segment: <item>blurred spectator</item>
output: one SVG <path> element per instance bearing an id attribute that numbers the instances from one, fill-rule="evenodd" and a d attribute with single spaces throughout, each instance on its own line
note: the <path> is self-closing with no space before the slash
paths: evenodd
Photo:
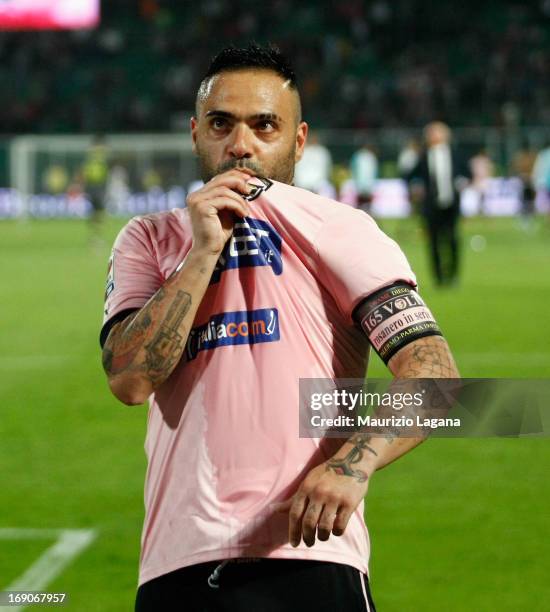
<path id="1" fill-rule="evenodd" d="M 487 190 L 488 188 L 488 180 L 494 175 L 494 165 L 492 161 L 485 150 L 480 150 L 475 156 L 470 159 L 470 167 L 472 178 L 472 187 L 476 192 L 478 199 L 478 210 L 480 214 L 485 214 L 485 209 L 484 204 Z"/>
<path id="2" fill-rule="evenodd" d="M 416 139 L 411 138 L 400 151 L 398 156 L 397 163 L 398 172 L 401 177 L 407 177 L 416 165 L 417 165 L 421 150 L 421 146 Z"/>
<path id="3" fill-rule="evenodd" d="M 458 225 L 460 210 L 460 190 L 471 176 L 469 169 L 456 151 L 452 149 L 450 143 L 451 133 L 449 127 L 441 122 L 432 122 L 426 126 L 424 131 L 426 146 L 416 166 L 408 177 L 411 184 L 420 186 L 422 190 L 421 212 L 425 222 L 428 234 L 431 259 L 435 280 L 438 285 L 453 284 L 458 280 L 459 258 Z"/>
<path id="4" fill-rule="evenodd" d="M 330 152 L 327 147 L 320 143 L 318 136 L 315 132 L 310 132 L 308 139 L 308 143 L 304 150 L 302 159 L 296 166 L 295 176 L 294 179 L 296 186 L 304 188 L 316 193 L 324 194 L 331 186 L 332 158 Z"/>
<path id="5" fill-rule="evenodd" d="M 536 192 L 533 183 L 534 167 L 537 155 L 529 146 L 525 146 L 516 152 L 512 160 L 512 171 L 515 176 L 519 177 L 522 183 L 521 203 L 522 219 L 522 223 L 525 229 L 530 229 L 532 225 Z"/>
<path id="6" fill-rule="evenodd" d="M 89 218 L 92 232 L 91 241 L 98 244 L 102 242 L 101 233 L 101 224 L 103 220 L 106 206 L 106 188 L 109 171 L 108 161 L 107 158 L 108 154 L 103 137 L 96 134 L 87 152 L 84 162 L 80 171 L 80 178 L 92 207 L 92 210 Z"/>
<path id="7" fill-rule="evenodd" d="M 378 159 L 371 147 L 365 143 L 362 147 L 353 154 L 350 161 L 350 167 L 352 176 L 358 195 L 358 205 L 368 212 L 370 207 L 374 190 L 375 182 L 378 177 Z"/>
<path id="8" fill-rule="evenodd" d="M 124 209 L 124 206 L 130 194 L 129 180 L 128 173 L 125 167 L 119 164 L 117 164 L 112 167 L 107 180 L 106 189 L 106 204 L 109 210 L 116 214 Z"/>
<path id="9" fill-rule="evenodd" d="M 335 189 L 337 199 L 340 201 L 345 201 L 342 197 L 347 190 L 351 175 L 349 170 L 346 165 L 342 164 L 335 164 L 333 168 L 332 175 L 331 179 Z M 346 201 L 346 203 L 356 205 L 355 198 L 354 199 L 354 203 Z"/>
<path id="10" fill-rule="evenodd" d="M 156 188 L 162 187 L 162 178 L 158 170 L 154 167 L 149 167 L 145 172 L 142 178 L 143 187 L 146 191 L 150 191 Z"/>
<path id="11" fill-rule="evenodd" d="M 42 178 L 42 183 L 45 190 L 48 193 L 56 195 L 66 192 L 69 184 L 69 175 L 66 169 L 63 165 L 55 163 L 47 167 Z"/>
<path id="12" fill-rule="evenodd" d="M 535 190 L 540 190 L 545 194 L 547 199 L 550 199 L 550 143 L 547 143 L 547 146 L 538 153 L 535 160 L 532 171 L 532 182 Z"/>

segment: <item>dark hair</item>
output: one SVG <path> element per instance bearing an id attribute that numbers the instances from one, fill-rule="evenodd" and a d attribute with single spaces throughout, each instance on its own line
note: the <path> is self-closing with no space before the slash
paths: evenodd
<path id="1" fill-rule="evenodd" d="M 277 46 L 270 44 L 266 46 L 261 46 L 255 43 L 250 43 L 245 47 L 237 47 L 232 45 L 221 50 L 213 59 L 201 83 L 203 83 L 215 75 L 221 72 L 249 68 L 267 69 L 276 73 L 289 82 L 292 89 L 297 89 L 296 76 L 289 62 L 281 52 Z"/>

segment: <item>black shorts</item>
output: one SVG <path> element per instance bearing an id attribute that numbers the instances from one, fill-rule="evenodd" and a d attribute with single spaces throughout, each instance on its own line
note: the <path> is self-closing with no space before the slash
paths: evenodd
<path id="1" fill-rule="evenodd" d="M 138 589 L 135 608 L 135 612 L 170 612 L 174 611 L 197 612 L 304 612 L 311 610 L 322 612 L 341 610 L 348 612 L 375 612 L 367 577 L 351 566 L 329 562 L 279 559 L 234 559 L 226 563 L 220 568 L 220 562 L 209 562 L 180 569 L 154 579 L 142 585 Z"/>

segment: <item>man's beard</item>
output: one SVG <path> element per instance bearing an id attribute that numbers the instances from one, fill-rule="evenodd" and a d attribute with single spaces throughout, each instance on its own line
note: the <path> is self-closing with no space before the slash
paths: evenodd
<path id="1" fill-rule="evenodd" d="M 216 167 L 212 165 L 205 155 L 201 154 L 200 150 L 197 150 L 200 172 L 202 180 L 206 183 L 215 176 L 222 173 L 235 168 L 247 168 L 253 171 L 256 176 L 268 178 L 277 181 L 289 184 L 293 181 L 295 163 L 294 158 L 294 151 L 290 152 L 284 159 L 278 159 L 272 170 L 267 170 L 261 165 L 253 161 L 246 158 L 231 159 L 227 160 Z"/>

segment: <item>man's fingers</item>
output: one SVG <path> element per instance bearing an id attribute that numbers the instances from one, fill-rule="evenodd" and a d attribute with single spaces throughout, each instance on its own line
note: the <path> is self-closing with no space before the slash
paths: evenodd
<path id="1" fill-rule="evenodd" d="M 225 186 L 237 190 L 244 195 L 248 195 L 252 190 L 252 186 L 248 185 L 248 181 L 254 174 L 248 174 L 240 170 L 234 170 L 227 173 L 224 173 L 215 177 L 205 185 L 205 194 L 208 190 L 208 188 L 215 188 L 221 186 Z"/>
<path id="2" fill-rule="evenodd" d="M 302 494 L 295 494 L 289 513 L 289 540 L 292 546 L 296 547 L 300 544 L 302 532 L 302 520 L 307 504 L 307 497 Z"/>
<path id="3" fill-rule="evenodd" d="M 187 202 L 188 208 L 192 211 L 199 211 L 210 203 L 214 198 L 225 197 L 234 200 L 236 203 L 243 204 L 248 207 L 249 205 L 248 201 L 243 198 L 243 196 L 230 186 L 224 185 L 217 185 L 215 186 L 210 186 L 208 190 L 203 192 L 195 192 L 189 196 Z"/>
<path id="4" fill-rule="evenodd" d="M 201 202 L 196 205 L 195 210 L 207 210 L 209 206 L 214 206 L 218 210 L 225 207 L 221 203 L 225 201 L 227 204 L 227 208 L 234 206 L 236 206 L 244 211 L 243 217 L 250 213 L 250 204 L 238 194 L 230 188 L 224 186 L 220 186 L 213 190 L 208 195 L 208 199 Z"/>
<path id="5" fill-rule="evenodd" d="M 216 213 L 223 210 L 228 210 L 233 212 L 240 217 L 244 217 L 249 214 L 249 210 L 247 206 L 242 203 L 238 203 L 233 200 L 226 197 L 220 197 L 212 199 L 208 204 L 213 207 L 216 211 Z"/>
<path id="6" fill-rule="evenodd" d="M 248 211 L 250 210 L 250 206 L 249 202 L 240 195 L 230 188 L 225 186 L 218 187 L 209 194 L 208 203 L 210 203 L 211 199 L 222 197 L 233 201 L 237 204 L 244 207 Z"/>
<path id="7" fill-rule="evenodd" d="M 315 542 L 316 532 L 319 519 L 323 510 L 323 504 L 319 502 L 316 502 L 310 499 L 302 519 L 302 528 L 304 543 L 309 547 L 313 546 Z"/>
<path id="8" fill-rule="evenodd" d="M 275 512 L 281 513 L 288 512 L 290 509 L 293 502 L 293 497 L 292 497 L 281 502 L 274 504 L 273 508 Z"/>
<path id="9" fill-rule="evenodd" d="M 339 536 L 343 535 L 353 511 L 352 509 L 347 506 L 341 506 L 338 510 L 334 523 L 332 530 L 332 532 L 335 536 Z"/>
<path id="10" fill-rule="evenodd" d="M 318 539 L 321 541 L 325 541 L 329 539 L 337 514 L 338 505 L 332 504 L 328 504 L 324 506 L 324 507 L 321 515 L 319 519 L 317 534 Z"/>

